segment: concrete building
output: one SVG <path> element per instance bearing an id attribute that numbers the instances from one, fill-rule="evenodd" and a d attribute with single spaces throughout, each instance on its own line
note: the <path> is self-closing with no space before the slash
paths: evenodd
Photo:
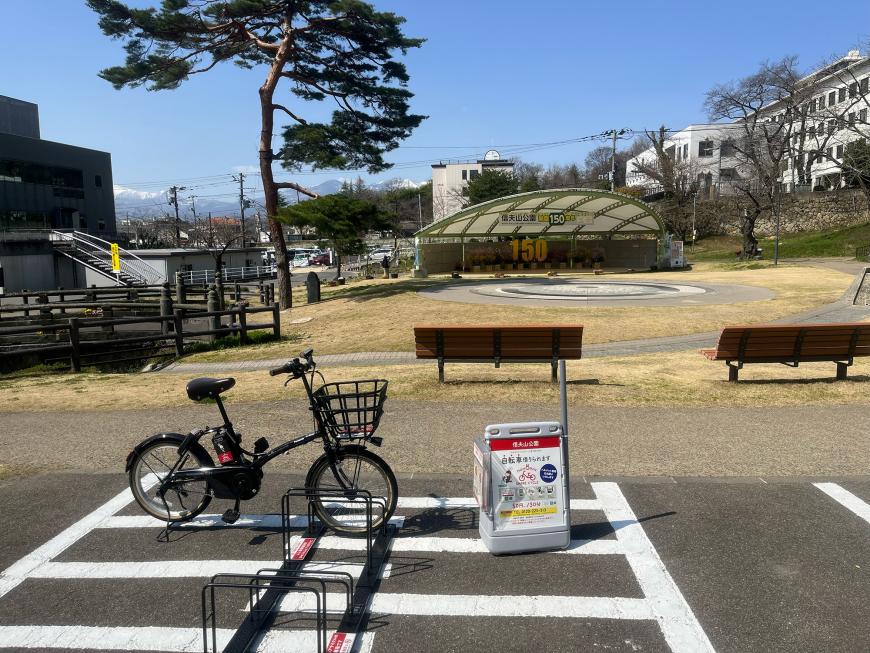
<path id="1" fill-rule="evenodd" d="M 485 170 L 495 170 L 508 174 L 513 174 L 513 161 L 503 160 L 495 150 L 490 150 L 483 159 L 465 162 L 432 164 L 433 221 L 437 221 L 458 211 L 463 208 L 463 190 L 469 181 L 473 180 Z"/>
<path id="2" fill-rule="evenodd" d="M 752 179 L 753 171 L 736 156 L 729 140 L 736 142 L 762 130 L 788 140 L 780 171 L 781 188 L 786 192 L 836 189 L 846 185 L 841 171 L 846 145 L 856 140 L 866 140 L 870 134 L 870 58 L 862 55 L 859 50 L 852 50 L 845 56 L 814 71 L 797 82 L 793 94 L 762 107 L 751 119 L 759 119 L 759 123 L 736 122 L 701 125 L 691 125 L 671 135 L 665 145 L 678 169 L 682 168 L 689 178 L 698 180 L 702 195 L 711 193 L 726 194 L 737 192 L 740 179 Z M 626 177 L 628 186 L 644 186 L 655 192 L 658 182 L 635 170 L 639 162 L 655 163 L 655 151 L 651 148 L 627 162 Z"/>
<path id="3" fill-rule="evenodd" d="M 36 105 L 0 96 L 0 231 L 27 229 L 74 229 L 102 236 L 112 236 L 116 232 L 111 159 L 109 153 L 44 140 L 39 137 L 38 109 Z"/>
<path id="4" fill-rule="evenodd" d="M 665 151 L 675 163 L 675 172 L 682 173 L 688 178 L 697 181 L 700 196 L 710 197 L 715 194 L 727 194 L 733 192 L 731 182 L 736 176 L 738 163 L 728 142 L 728 138 L 737 138 L 742 132 L 742 126 L 728 124 L 695 124 L 673 133 L 665 142 Z M 645 187 L 652 193 L 659 189 L 659 182 L 638 170 L 639 167 L 656 167 L 657 159 L 655 149 L 651 147 L 628 161 L 626 165 L 626 185 Z"/>
<path id="5" fill-rule="evenodd" d="M 40 139 L 38 105 L 0 95 L 0 286 L 6 292 L 83 286 L 86 281 L 86 266 L 59 251 L 49 232 L 54 229 L 74 230 L 113 241 L 116 232 L 111 158 L 108 153 Z"/>

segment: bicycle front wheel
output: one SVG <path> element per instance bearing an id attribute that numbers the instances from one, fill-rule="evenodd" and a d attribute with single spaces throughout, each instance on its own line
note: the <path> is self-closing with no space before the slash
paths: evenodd
<path id="1" fill-rule="evenodd" d="M 355 447 L 338 449 L 335 471 L 327 454 L 322 455 L 311 467 L 306 482 L 307 487 L 344 493 L 344 498 L 337 498 L 311 496 L 317 517 L 328 527 L 338 532 L 357 534 L 365 532 L 367 519 L 365 499 L 353 492 L 353 490 L 364 490 L 370 493 L 373 499 L 372 514 L 372 529 L 378 528 L 393 515 L 397 504 L 398 488 L 394 474 L 387 463 L 377 455 L 365 449 Z"/>

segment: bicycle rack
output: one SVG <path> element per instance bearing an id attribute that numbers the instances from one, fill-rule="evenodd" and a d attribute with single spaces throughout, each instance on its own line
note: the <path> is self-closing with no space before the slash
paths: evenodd
<path id="1" fill-rule="evenodd" d="M 203 649 L 205 653 L 218 652 L 215 589 L 248 589 L 250 611 L 243 622 L 223 648 L 225 652 L 247 651 L 256 638 L 272 626 L 282 597 L 290 592 L 315 594 L 317 639 L 317 650 L 326 653 L 352 641 L 362 629 L 365 619 L 365 605 L 380 583 L 380 576 L 389 554 L 388 535 L 393 527 L 385 519 L 377 529 L 372 527 L 376 510 L 383 517 L 387 511 L 386 499 L 372 496 L 370 492 L 363 490 L 348 491 L 316 488 L 289 488 L 282 498 L 282 551 L 283 563 L 280 569 L 261 569 L 255 574 L 224 573 L 213 576 L 202 589 L 202 613 Z M 350 573 L 338 570 L 309 571 L 303 568 L 327 528 L 317 517 L 314 502 L 315 498 L 328 500 L 333 504 L 365 502 L 365 520 L 366 562 L 357 584 Z M 331 584 L 340 584 L 345 590 L 345 609 L 335 634 L 327 641 L 328 616 L 326 602 L 326 587 Z M 291 530 L 294 515 L 290 513 L 291 498 L 303 497 L 307 503 L 307 518 L 300 545 L 293 548 Z M 330 562 L 335 566 L 352 563 Z"/>
<path id="2" fill-rule="evenodd" d="M 374 531 L 378 530 L 380 535 L 386 536 L 390 527 L 387 520 L 382 519 L 380 527 L 376 529 L 372 528 L 375 507 L 379 508 L 382 517 L 387 513 L 386 499 L 382 497 L 373 497 L 368 490 L 353 490 L 354 494 L 360 496 L 348 497 L 348 491 L 317 488 L 289 488 L 282 497 L 282 535 L 283 555 L 285 562 L 291 560 L 293 555 L 290 544 L 291 537 L 290 532 L 291 515 L 290 510 L 290 499 L 296 497 L 303 497 L 307 499 L 307 530 L 308 536 L 303 538 L 309 540 L 305 546 L 312 546 L 314 537 L 318 536 L 325 527 L 317 518 L 314 503 L 314 498 L 329 499 L 334 503 L 355 503 L 362 499 L 366 505 L 366 567 L 368 581 L 376 570 L 373 564 L 373 546 L 375 538 Z"/>

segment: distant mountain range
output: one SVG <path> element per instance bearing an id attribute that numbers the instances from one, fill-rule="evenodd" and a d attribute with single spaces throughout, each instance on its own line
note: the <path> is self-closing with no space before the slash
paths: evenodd
<path id="1" fill-rule="evenodd" d="M 146 218 L 174 214 L 174 208 L 168 203 L 168 189 L 156 191 L 142 191 L 115 185 L 114 190 L 116 215 L 119 219 L 128 218 Z M 201 217 L 210 213 L 214 216 L 239 215 L 238 199 L 199 197 L 194 191 L 196 214 Z M 327 195 L 337 193 L 344 183 L 351 183 L 353 179 L 337 178 L 324 181 L 309 188 L 320 195 Z M 408 179 L 394 178 L 366 186 L 376 190 L 384 190 L 391 187 L 416 188 L 428 182 L 419 182 Z M 186 219 L 193 218 L 193 211 L 188 194 L 179 195 L 179 215 Z M 246 214 L 254 214 L 265 205 L 263 194 L 247 196 L 252 206 L 246 210 Z M 283 195 L 290 204 L 297 201 L 296 192 L 286 190 Z"/>

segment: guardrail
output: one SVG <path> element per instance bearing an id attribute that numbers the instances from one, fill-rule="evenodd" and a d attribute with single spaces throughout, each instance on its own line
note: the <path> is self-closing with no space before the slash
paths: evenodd
<path id="1" fill-rule="evenodd" d="M 209 284 L 214 282 L 219 279 L 225 282 L 230 281 L 244 281 L 268 278 L 274 278 L 276 275 L 276 265 L 267 265 L 265 266 L 255 266 L 231 268 L 222 268 L 220 273 L 213 270 L 194 270 L 179 272 L 177 276 L 181 277 L 185 284 Z"/>
<path id="2" fill-rule="evenodd" d="M 23 346 L 0 345 L 0 359 L 35 354 L 55 354 L 61 357 L 55 360 L 69 359 L 70 369 L 74 372 L 81 372 L 83 361 L 113 354 L 111 361 L 92 361 L 114 363 L 129 362 L 163 356 L 168 354 L 141 353 L 143 348 L 158 350 L 167 346 L 174 347 L 174 352 L 167 355 L 177 357 L 183 356 L 185 340 L 207 338 L 212 341 L 217 336 L 238 335 L 240 345 L 248 343 L 250 331 L 271 329 L 276 338 L 280 337 L 280 306 L 276 303 L 271 306 L 254 308 L 243 306 L 224 310 L 199 312 L 194 317 L 208 319 L 210 328 L 203 330 L 185 329 L 183 309 L 177 309 L 170 315 L 159 315 L 140 317 L 109 319 L 72 317 L 65 321 L 46 324 L 0 328 L 0 337 L 22 335 L 43 336 L 47 333 L 53 333 L 57 344 L 22 343 Z M 160 324 L 159 331 L 142 335 L 113 338 L 117 325 Z M 272 312 L 272 322 L 249 324 L 247 318 L 250 314 Z M 221 317 L 230 317 L 235 319 L 227 326 L 221 323 Z M 115 354 L 137 352 L 141 354 L 119 358 Z M 100 335 L 101 339 L 86 339 L 82 335 Z M 119 349 L 117 345 L 140 345 L 132 348 Z M 64 337 L 66 342 L 57 342 Z M 97 332 L 87 330 L 99 328 Z"/>
<path id="3" fill-rule="evenodd" d="M 870 245 L 864 245 L 856 247 L 855 252 L 855 258 L 859 260 L 867 260 L 870 255 Z"/>

